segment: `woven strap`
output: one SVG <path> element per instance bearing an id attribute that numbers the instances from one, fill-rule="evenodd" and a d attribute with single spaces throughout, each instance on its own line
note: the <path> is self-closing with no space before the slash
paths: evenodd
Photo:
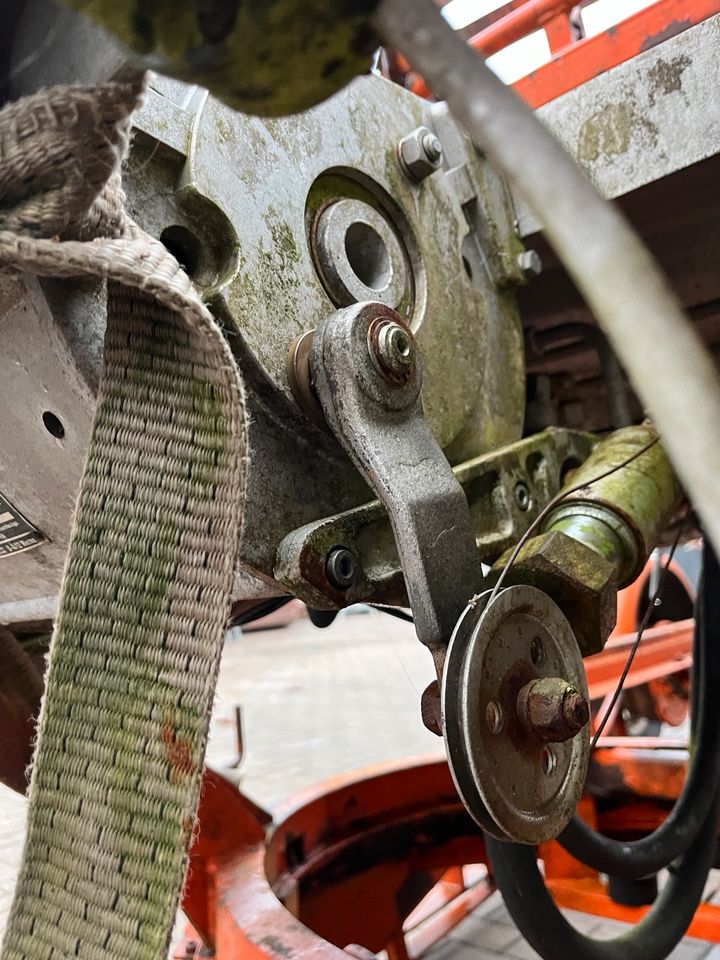
<path id="1" fill-rule="evenodd" d="M 0 110 L 0 268 L 50 276 L 95 276 L 107 279 L 107 329 L 104 363 L 91 442 L 81 484 L 50 656 L 30 790 L 29 822 L 23 862 L 2 953 L 3 960 L 57 958 L 165 958 L 196 812 L 208 723 L 228 608 L 241 519 L 246 431 L 242 390 L 233 358 L 220 331 L 173 256 L 124 217 L 118 172 L 141 87 L 114 84 L 95 89 L 55 88 Z"/>

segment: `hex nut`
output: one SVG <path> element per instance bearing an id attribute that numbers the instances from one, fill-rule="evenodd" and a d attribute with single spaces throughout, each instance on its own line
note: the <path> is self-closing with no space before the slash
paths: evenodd
<path id="1" fill-rule="evenodd" d="M 617 609 L 617 579 L 614 565 L 584 544 L 558 531 L 551 531 L 531 538 L 524 546 L 509 569 L 503 585 L 527 584 L 543 590 L 558 604 L 570 623 L 583 656 L 600 652 L 615 625 Z M 511 551 L 507 551 L 493 566 L 491 576 L 496 578 L 504 568 Z"/>
<path id="2" fill-rule="evenodd" d="M 414 182 L 420 182 L 439 168 L 442 162 L 442 146 L 439 140 L 427 127 L 421 126 L 402 139 L 398 146 L 398 155 L 403 172 Z"/>
<path id="3" fill-rule="evenodd" d="M 379 317 L 372 321 L 368 331 L 368 347 L 373 364 L 384 379 L 400 383 L 412 376 L 416 365 L 416 346 L 411 330 L 401 322 L 395 322 L 385 317 Z"/>
<path id="4" fill-rule="evenodd" d="M 573 685 L 559 677 L 545 677 L 530 681 L 518 692 L 516 709 L 518 716 L 525 730 L 545 743 L 558 743 L 567 741 L 576 735 L 588 723 L 590 715 L 589 705 L 582 694 Z"/>

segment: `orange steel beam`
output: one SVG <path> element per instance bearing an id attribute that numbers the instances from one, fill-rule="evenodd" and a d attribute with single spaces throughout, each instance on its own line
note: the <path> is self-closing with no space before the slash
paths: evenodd
<path id="1" fill-rule="evenodd" d="M 629 907 L 618 904 L 609 897 L 602 883 L 597 878 L 575 879 L 570 880 L 562 879 L 546 879 L 546 884 L 557 904 L 562 907 L 632 924 L 637 923 L 649 910 L 650 906 L 636 907 Z M 688 936 L 715 942 L 720 941 L 720 911 L 717 906 L 701 902 L 687 932 Z"/>
<path id="2" fill-rule="evenodd" d="M 624 685 L 628 689 L 691 667 L 694 621 L 690 620 L 659 624 L 645 631 Z M 614 690 L 636 637 L 635 633 L 610 639 L 602 652 L 586 658 L 584 662 L 591 700 L 601 699 Z"/>
<path id="3" fill-rule="evenodd" d="M 564 19 L 567 24 L 567 15 L 577 4 L 577 0 L 531 0 L 470 38 L 469 44 L 487 57 L 497 52 L 533 32 L 558 19 Z M 568 44 L 572 39 L 568 25 L 566 37 Z"/>
<path id="4" fill-rule="evenodd" d="M 501 9 L 510 11 L 470 38 L 469 43 L 484 56 L 488 57 L 538 29 L 545 29 L 552 54 L 551 60 L 514 83 L 513 88 L 531 107 L 536 108 L 685 30 L 720 12 L 720 0 L 661 0 L 614 25 L 611 29 L 592 37 L 573 40 L 568 14 L 578 3 L 571 0 L 529 0 L 521 5 L 512 2 Z M 408 85 L 417 95 L 428 97 L 431 93 L 420 76 L 411 73 Z"/>
<path id="5" fill-rule="evenodd" d="M 720 0 L 659 0 L 655 4 L 618 23 L 610 30 L 593 37 L 581 39 L 555 54 L 549 62 L 515 83 L 513 88 L 531 107 L 536 108 L 660 43 L 674 35 L 720 12 Z"/>

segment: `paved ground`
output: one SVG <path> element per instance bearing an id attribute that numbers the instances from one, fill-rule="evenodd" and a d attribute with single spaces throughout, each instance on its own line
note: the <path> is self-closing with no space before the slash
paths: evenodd
<path id="1" fill-rule="evenodd" d="M 224 654 L 214 715 L 209 757 L 213 764 L 224 765 L 235 759 L 234 707 L 241 703 L 243 710 L 246 754 L 242 769 L 243 789 L 258 802 L 271 809 L 291 793 L 339 772 L 351 771 L 373 763 L 418 754 L 437 753 L 441 744 L 420 723 L 418 704 L 421 691 L 433 677 L 429 654 L 419 645 L 410 626 L 376 612 L 342 615 L 330 629 L 319 631 L 303 620 L 283 629 L 235 635 L 229 639 Z M 496 894 L 427 955 L 428 960 L 530 960 L 537 956 L 522 939 Z M 25 814 L 25 800 L 0 788 L 0 935 L 4 927 L 20 856 Z M 672 955 L 674 960 L 720 960 L 720 948 L 687 938 Z M 584 931 L 596 937 L 612 937 L 622 925 L 579 914 L 572 919 Z M 714 878 L 707 895 L 720 884 Z"/>

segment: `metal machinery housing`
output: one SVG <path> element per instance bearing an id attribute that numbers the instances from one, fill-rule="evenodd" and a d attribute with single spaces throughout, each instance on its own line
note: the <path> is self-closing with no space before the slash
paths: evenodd
<path id="1" fill-rule="evenodd" d="M 557 920 L 543 918 L 544 893 L 531 847 L 558 837 L 574 855 L 586 849 L 588 863 L 631 883 L 659 870 L 662 853 L 643 847 L 647 870 L 636 870 L 611 842 L 591 841 L 573 816 L 587 783 L 592 711 L 583 658 L 600 654 L 614 628 L 618 590 L 636 581 L 652 552 L 675 529 L 685 497 L 660 438 L 607 336 L 581 298 L 582 270 L 569 271 L 541 234 L 555 235 L 470 138 L 445 102 L 431 102 L 376 74 L 354 77 L 358 64 L 341 60 L 295 96 L 289 84 L 228 91 L 224 72 L 202 57 L 178 79 L 151 72 L 123 176 L 128 215 L 178 259 L 222 328 L 246 386 L 249 436 L 245 521 L 237 558 L 233 599 L 238 609 L 292 594 L 316 610 L 332 611 L 359 602 L 411 608 L 418 637 L 432 654 L 438 681 L 423 697 L 427 725 L 444 737 L 453 784 L 476 825 L 514 915 L 522 912 L 522 882 L 535 898 L 522 932 L 551 960 L 574 942 Z M 699 336 L 714 353 L 718 344 L 717 191 L 711 190 L 720 153 L 720 107 L 715 96 L 720 13 L 649 44 L 643 53 L 542 106 L 539 115 L 604 195 L 622 206 L 667 273 Z M 0 624 L 16 636 L 46 636 L 54 615 L 101 373 L 105 322 L 103 283 L 5 275 L 0 281 L 0 396 L 4 440 L 0 461 L 0 512 L 18 533 L 0 539 Z M 76 13 L 36 0 L 16 7 L 12 40 L 2 52 L 9 100 L 70 79 L 93 83 L 130 75 L 137 66 L 124 47 Z M 677 876 L 655 910 L 652 957 L 664 956 L 692 917 L 691 900 L 710 866 L 717 769 L 697 791 L 688 834 Z M 702 762 L 718 721 L 707 698 L 714 667 L 704 639 L 715 613 L 708 585 L 696 641 Z M 404 1 L 380 3 L 376 27 L 422 51 L 423 31 L 393 26 Z M 360 5 L 345 21 L 357 59 L 370 42 L 361 29 L 375 4 Z M 691 893 L 675 927 L 662 926 L 661 908 L 684 884 Z M 281 887 L 297 865 L 279 858 L 275 870 Z M 219 99 L 192 82 L 216 78 Z M 679 793 L 678 809 L 690 808 L 689 789 Z M 236 111 L 258 102 L 260 117 Z M 687 781 L 697 781 L 697 755 Z M 646 956 L 630 943 L 629 958 Z M 156 56 L 151 66 L 174 67 Z"/>

